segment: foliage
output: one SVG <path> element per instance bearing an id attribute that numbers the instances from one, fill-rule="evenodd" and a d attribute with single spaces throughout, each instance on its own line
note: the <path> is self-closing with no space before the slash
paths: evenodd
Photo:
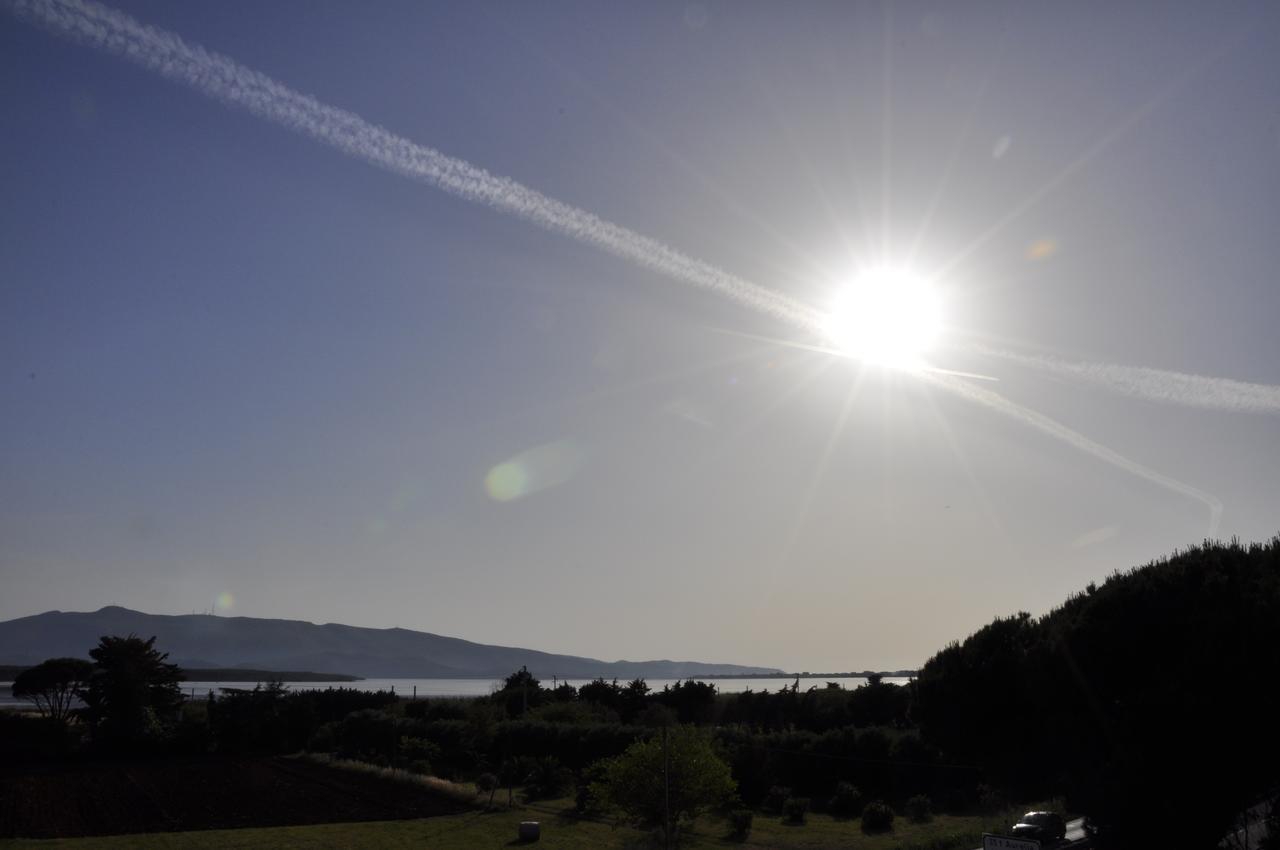
<path id="1" fill-rule="evenodd" d="M 1229 829 L 1233 816 L 1272 787 L 1280 757 L 1280 689 L 1262 687 L 1230 699 L 1208 681 L 1268 683 L 1280 677 L 1280 537 L 1263 544 L 1207 543 L 1161 561 L 1114 575 L 1036 620 L 1025 614 L 999 619 L 932 657 L 920 673 L 917 715 L 925 738 L 939 748 L 947 761 L 979 763 L 995 781 L 1021 798 L 1065 791 L 1069 805 L 1110 825 L 1120 845 L 1213 846 Z"/>
<path id="2" fill-rule="evenodd" d="M 525 666 L 507 677 L 502 688 L 490 696 L 491 701 L 504 707 L 509 717 L 520 717 L 530 709 L 543 704 L 551 699 L 550 692 L 542 687 L 540 681 L 531 674 Z"/>
<path id="3" fill-rule="evenodd" d="M 840 817 L 855 817 L 861 814 L 864 802 L 861 791 L 849 781 L 839 781 L 836 786 L 835 791 L 828 805 L 829 811 L 834 815 Z"/>
<path id="4" fill-rule="evenodd" d="M 868 833 L 883 832 L 892 829 L 894 817 L 894 812 L 888 804 L 878 799 L 865 805 L 862 813 L 861 824 L 863 831 Z"/>
<path id="5" fill-rule="evenodd" d="M 913 796 L 906 801 L 904 811 L 906 815 L 912 822 L 919 823 L 923 823 L 929 821 L 932 817 L 932 804 L 930 798 L 926 795 L 921 794 Z"/>
<path id="6" fill-rule="evenodd" d="M 508 804 L 509 809 L 512 805 L 514 788 L 524 782 L 532 769 L 532 760 L 526 757 L 520 757 L 503 761 L 500 766 L 497 775 L 500 785 L 508 791 Z"/>
<path id="7" fill-rule="evenodd" d="M 810 806 L 810 798 L 800 797 L 787 798 L 783 805 L 783 813 L 786 820 L 791 823 L 800 824 L 804 822 Z"/>
<path id="8" fill-rule="evenodd" d="M 136 746 L 159 743 L 175 721 L 182 699 L 178 684 L 182 676 L 177 666 L 166 662 L 168 655 L 154 648 L 155 636 L 145 640 L 134 635 L 125 637 L 103 636 L 98 645 L 88 653 L 94 661 L 94 669 L 82 698 L 85 704 L 84 715 L 92 727 L 95 741 L 107 746 Z"/>
<path id="9" fill-rule="evenodd" d="M 712 720 L 716 705 L 716 688 L 713 684 L 692 680 L 676 681 L 673 685 L 666 685 L 655 697 L 657 702 L 675 711 L 680 723 L 706 724 Z"/>
<path id="10" fill-rule="evenodd" d="M 562 766 L 558 759 L 551 757 L 545 757 L 534 761 L 524 780 L 526 784 L 525 790 L 527 799 L 532 800 L 552 799 L 560 796 L 572 784 L 573 776 L 571 772 Z"/>
<path id="11" fill-rule="evenodd" d="M 603 766 L 603 778 L 592 788 L 600 800 L 617 809 L 627 820 L 645 827 L 663 827 L 675 835 L 681 823 L 688 823 L 705 811 L 725 804 L 733 797 L 736 787 L 728 766 L 714 751 L 709 737 L 692 727 L 676 726 L 647 740 L 639 741 Z"/>
<path id="12" fill-rule="evenodd" d="M 71 719 L 71 713 L 76 700 L 81 695 L 93 671 L 92 665 L 83 659 L 62 657 L 49 659 L 18 674 L 13 681 L 12 694 L 15 698 L 29 700 L 34 703 L 41 714 L 56 723 L 62 724 Z"/>

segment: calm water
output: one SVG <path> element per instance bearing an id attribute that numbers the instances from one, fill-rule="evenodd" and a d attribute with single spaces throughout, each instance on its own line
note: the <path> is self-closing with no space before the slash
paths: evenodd
<path id="1" fill-rule="evenodd" d="M 335 683 L 323 682 L 284 682 L 286 688 L 297 691 L 340 687 L 355 688 L 361 690 L 394 690 L 397 695 L 411 698 L 415 693 L 419 697 L 471 697 L 488 695 L 499 688 L 500 680 L 472 679 L 425 679 L 390 678 L 386 679 L 365 679 L 352 682 Z M 701 680 L 715 685 L 721 693 L 734 693 L 750 690 L 758 692 L 763 690 L 776 691 L 793 683 L 795 679 L 757 678 L 738 679 L 711 679 Z M 200 698 L 221 688 L 252 688 L 257 681 L 235 682 L 231 681 L 213 682 L 182 682 L 183 692 L 190 697 Z M 827 682 L 836 682 L 846 689 L 852 689 L 865 683 L 867 679 L 860 677 L 814 678 L 801 677 L 801 691 L 812 687 L 825 688 Z M 11 696 L 11 682 L 0 683 L 0 706 L 26 705 Z M 659 691 L 678 680 L 671 679 L 647 679 L 651 691 Z M 577 687 L 587 683 L 587 679 L 563 680 L 559 683 L 567 682 Z M 886 683 L 904 684 L 910 680 L 903 678 L 885 678 Z M 547 680 L 543 685 L 549 687 L 555 683 Z"/>

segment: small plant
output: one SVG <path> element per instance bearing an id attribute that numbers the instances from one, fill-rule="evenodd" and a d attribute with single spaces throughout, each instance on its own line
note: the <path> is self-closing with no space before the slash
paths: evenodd
<path id="1" fill-rule="evenodd" d="M 932 807 L 930 798 L 926 795 L 921 794 L 912 797 L 908 799 L 905 805 L 905 813 L 911 822 L 920 823 L 925 823 L 932 819 Z"/>
<path id="2" fill-rule="evenodd" d="M 848 781 L 842 781 L 837 783 L 834 793 L 829 803 L 829 811 L 837 817 L 856 817 L 861 814 L 864 802 L 863 796 L 858 788 Z"/>
<path id="3" fill-rule="evenodd" d="M 810 798 L 791 797 L 784 802 L 783 809 L 784 814 L 787 821 L 794 824 L 803 824 L 810 805 Z"/>
<path id="4" fill-rule="evenodd" d="M 738 841 L 744 841 L 750 836 L 753 820 L 753 812 L 748 809 L 736 809 L 729 812 L 728 818 L 731 838 Z"/>
<path id="5" fill-rule="evenodd" d="M 869 803 L 864 807 L 861 820 L 862 830 L 867 833 L 885 832 L 891 830 L 894 818 L 894 811 L 883 801 L 876 800 Z"/>

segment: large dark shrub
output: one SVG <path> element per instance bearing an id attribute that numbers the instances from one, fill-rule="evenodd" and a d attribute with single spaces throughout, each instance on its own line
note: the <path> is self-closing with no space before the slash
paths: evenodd
<path id="1" fill-rule="evenodd" d="M 922 823 L 931 820 L 932 816 L 932 807 L 930 798 L 926 795 L 921 794 L 913 796 L 907 800 L 904 811 L 909 820 L 916 823 Z"/>
<path id="2" fill-rule="evenodd" d="M 546 757 L 535 761 L 529 774 L 526 778 L 526 798 L 532 800 L 554 799 L 562 795 L 573 781 L 573 774 L 554 757 Z"/>
<path id="3" fill-rule="evenodd" d="M 786 820 L 791 823 L 799 824 L 804 823 L 810 804 L 809 798 L 797 797 L 793 797 L 786 800 L 783 805 L 783 812 Z"/>
<path id="4" fill-rule="evenodd" d="M 864 807 L 861 821 L 862 831 L 869 833 L 884 832 L 892 829 L 894 813 L 890 806 L 882 801 L 877 800 L 869 803 Z"/>
<path id="5" fill-rule="evenodd" d="M 338 725 L 336 731 L 338 750 L 342 755 L 354 758 L 373 759 L 377 757 L 388 758 L 395 753 L 399 739 L 396 719 L 387 712 L 375 709 L 364 709 L 349 713 Z"/>

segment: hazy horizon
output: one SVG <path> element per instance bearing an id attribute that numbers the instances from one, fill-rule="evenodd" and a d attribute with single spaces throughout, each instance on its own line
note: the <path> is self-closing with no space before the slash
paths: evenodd
<path id="1" fill-rule="evenodd" d="M 1114 7 L 1108 4 L 527 4 L 79 3 L 23 1 L 0 6 L 0 99 L 8 119 L 1 143 L 0 264 L 0 619 L 118 604 L 150 613 L 239 615 L 422 630 L 473 641 L 606 659 L 677 659 L 823 671 L 911 668 L 999 614 L 1046 611 L 1089 583 L 1209 537 L 1266 540 L 1280 532 L 1280 73 L 1280 6 L 1263 2 Z M 926 280 L 935 299 L 890 327 L 854 286 L 871 268 L 891 282 Z M 879 365 L 918 332 L 926 363 Z M 125 31 L 154 53 L 114 54 Z M 133 33 L 122 13 L 158 30 Z"/>

